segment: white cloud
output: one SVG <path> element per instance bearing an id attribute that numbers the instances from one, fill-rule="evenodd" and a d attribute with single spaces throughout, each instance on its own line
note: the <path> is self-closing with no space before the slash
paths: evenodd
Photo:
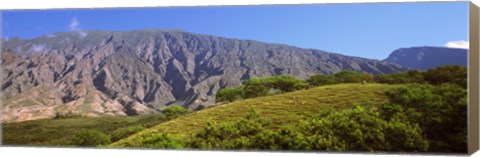
<path id="1" fill-rule="evenodd" d="M 445 46 L 449 48 L 456 48 L 469 49 L 469 41 L 466 41 L 462 40 L 460 41 L 451 41 L 446 43 Z"/>
<path id="2" fill-rule="evenodd" d="M 78 33 L 82 39 L 83 38 L 85 37 L 89 34 L 87 32 L 82 30 L 82 29 L 79 28 L 80 24 L 80 21 L 76 18 L 72 18 L 68 26 L 69 26 L 70 30 Z"/>

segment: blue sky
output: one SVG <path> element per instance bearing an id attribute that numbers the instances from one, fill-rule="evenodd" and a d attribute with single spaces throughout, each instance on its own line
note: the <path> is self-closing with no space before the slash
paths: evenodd
<path id="1" fill-rule="evenodd" d="M 208 34 L 232 38 L 254 40 L 273 43 L 281 43 L 304 48 L 312 48 L 354 56 L 377 59 L 385 59 L 393 50 L 404 47 L 425 46 L 456 46 L 464 44 L 468 39 L 468 2 L 431 2 L 427 3 L 390 3 L 293 5 L 240 6 L 184 7 L 142 8 L 118 9 L 102 9 L 3 11 L 2 16 L 3 35 L 6 39 L 17 36 L 28 39 L 52 33 L 82 30 L 106 30 L 123 31 L 143 29 L 177 29 L 195 33 Z"/>

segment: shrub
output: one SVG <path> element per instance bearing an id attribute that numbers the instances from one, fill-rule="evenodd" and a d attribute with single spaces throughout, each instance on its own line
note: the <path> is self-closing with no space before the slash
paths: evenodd
<path id="1" fill-rule="evenodd" d="M 200 132 L 194 135 L 192 140 L 188 143 L 192 148 L 211 149 L 252 149 L 252 145 L 251 140 L 255 136 L 261 132 L 264 131 L 264 127 L 270 123 L 268 120 L 263 119 L 259 117 L 259 113 L 253 109 L 252 109 L 243 117 L 236 121 L 229 123 L 224 123 L 218 124 L 215 122 L 209 121 L 206 127 Z"/>
<path id="2" fill-rule="evenodd" d="M 297 90 L 304 89 L 308 87 L 308 84 L 290 75 L 281 75 L 277 76 L 273 76 L 265 78 L 267 81 L 267 86 L 271 88 L 277 89 L 283 92 L 289 92 Z"/>
<path id="3" fill-rule="evenodd" d="M 145 127 L 138 125 L 139 126 L 135 126 L 123 128 L 118 129 L 112 132 L 112 138 L 111 138 L 113 142 L 114 142 L 127 137 L 138 132 L 145 130 Z"/>
<path id="4" fill-rule="evenodd" d="M 444 83 L 453 83 L 465 88 L 466 88 L 467 84 L 467 68 L 462 66 L 442 66 L 433 69 L 429 69 L 426 73 L 425 76 L 425 80 L 429 82 L 430 84 L 437 85 Z"/>
<path id="5" fill-rule="evenodd" d="M 365 108 L 357 105 L 354 109 L 347 109 L 340 111 L 328 110 L 322 113 L 300 126 L 312 146 L 312 149 L 319 150 L 331 150 L 342 151 L 346 150 L 351 151 L 406 151 L 424 151 L 428 148 L 428 144 L 425 139 L 421 137 L 421 130 L 416 126 L 397 119 L 388 121 L 382 118 L 378 109 L 374 107 L 370 108 Z"/>
<path id="6" fill-rule="evenodd" d="M 307 81 L 310 86 L 319 86 L 324 85 L 333 84 L 335 83 L 335 79 L 334 78 L 330 76 L 326 76 L 322 74 L 316 74 L 318 75 L 311 76 Z"/>
<path id="7" fill-rule="evenodd" d="M 418 84 L 408 85 L 391 90 L 387 92 L 389 103 L 382 105 L 383 115 L 387 119 L 391 119 L 398 115 L 413 125 L 418 124 L 418 125 L 422 131 L 423 137 L 427 139 L 429 143 L 429 151 L 442 152 L 448 152 L 465 153 L 467 149 L 466 131 L 467 127 L 467 115 L 466 90 L 458 85 L 446 83 L 439 86 L 434 86 L 426 84 Z"/>
<path id="8" fill-rule="evenodd" d="M 245 85 L 244 90 L 245 98 L 253 98 L 267 95 L 270 88 L 266 79 L 258 78 L 252 78 L 250 79 L 245 81 L 244 83 Z"/>
<path id="9" fill-rule="evenodd" d="M 364 81 L 370 82 L 373 81 L 373 76 L 370 74 L 363 73 L 351 70 L 346 70 L 342 71 L 333 75 L 335 79 L 335 82 L 340 83 L 361 83 Z"/>
<path id="10" fill-rule="evenodd" d="M 184 108 L 184 107 L 176 105 L 171 105 L 173 106 L 169 106 L 163 109 L 162 112 L 166 117 L 168 119 L 172 119 L 177 117 L 183 115 L 190 113 L 191 111 Z"/>
<path id="11" fill-rule="evenodd" d="M 177 149 L 184 148 L 184 144 L 182 139 L 170 135 L 166 133 L 158 133 L 147 137 L 140 137 L 140 143 L 142 143 L 141 147 L 152 148 L 158 148 Z"/>
<path id="12" fill-rule="evenodd" d="M 245 85 L 243 89 L 244 89 L 244 97 L 247 98 L 252 98 L 257 97 L 264 96 L 268 95 L 270 90 L 272 89 L 276 90 L 280 90 L 282 92 L 289 92 L 297 90 L 304 89 L 308 87 L 307 83 L 294 77 L 290 75 L 280 75 L 278 76 L 272 76 L 261 78 L 253 78 L 245 81 L 244 83 Z"/>
<path id="13" fill-rule="evenodd" d="M 215 96 L 215 102 L 231 102 L 245 98 L 244 97 L 243 85 L 239 87 L 233 88 L 228 88 L 222 89 L 217 92 Z"/>
<path id="14" fill-rule="evenodd" d="M 416 83 L 423 83 L 425 82 L 424 78 L 425 72 L 416 70 L 411 70 L 413 71 L 404 72 L 389 74 L 383 74 L 375 76 L 374 81 L 380 83 L 393 84 L 397 84 Z"/>
<path id="15" fill-rule="evenodd" d="M 295 128 L 297 126 L 292 126 L 283 126 L 280 130 L 276 131 L 267 130 L 263 130 L 253 137 L 250 147 L 253 149 L 266 150 L 300 150 L 304 151 L 307 150 L 311 150 L 310 142 L 308 143 L 307 139 L 302 132 Z"/>
<path id="16" fill-rule="evenodd" d="M 95 146 L 106 145 L 111 143 L 111 141 L 108 135 L 104 134 L 104 133 L 92 130 L 84 130 L 86 131 L 81 131 L 75 135 L 74 139 L 73 140 L 73 144 L 79 146 Z"/>

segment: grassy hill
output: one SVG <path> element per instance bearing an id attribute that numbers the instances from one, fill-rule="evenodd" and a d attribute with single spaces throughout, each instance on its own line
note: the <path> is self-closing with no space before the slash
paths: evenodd
<path id="1" fill-rule="evenodd" d="M 19 145 L 42 146 L 74 146 L 72 141 L 77 133 L 87 130 L 93 130 L 105 133 L 105 134 L 115 136 L 123 130 L 133 127 L 147 128 L 166 121 L 163 115 L 146 115 L 142 116 L 138 116 L 118 117 L 110 116 L 90 118 L 82 118 L 56 119 L 51 119 L 27 121 L 23 122 L 2 124 L 3 134 L 3 139 L 2 144 L 7 145 Z"/>
<path id="2" fill-rule="evenodd" d="M 362 105 L 367 103 L 376 104 L 380 104 L 387 101 L 387 97 L 383 94 L 387 90 L 397 86 L 396 85 L 374 84 L 338 84 L 318 87 L 306 90 L 301 90 L 283 94 L 243 100 L 203 110 L 162 123 L 151 128 L 128 137 L 110 145 L 112 147 L 131 147 L 140 146 L 140 139 L 147 138 L 158 133 L 166 133 L 180 137 L 184 137 L 188 138 L 193 133 L 200 131 L 206 125 L 209 120 L 220 122 L 226 122 L 235 120 L 244 115 L 249 109 L 253 108 L 260 112 L 262 116 L 271 120 L 272 124 L 268 126 L 271 129 L 276 129 L 283 125 L 295 123 L 316 113 L 323 108 L 329 106 L 337 108 L 347 108 L 356 105 Z"/>

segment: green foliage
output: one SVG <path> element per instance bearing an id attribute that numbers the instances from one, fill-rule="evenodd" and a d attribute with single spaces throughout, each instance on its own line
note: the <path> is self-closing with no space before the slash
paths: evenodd
<path id="1" fill-rule="evenodd" d="M 215 102 L 227 102 L 227 103 L 242 99 L 243 99 L 244 95 L 243 85 L 239 87 L 231 88 L 227 88 L 219 90 L 216 94 L 215 97 Z"/>
<path id="2" fill-rule="evenodd" d="M 125 116 L 114 117 L 110 116 L 86 118 L 49 119 L 37 120 L 14 123 L 2 124 L 3 144 L 14 145 L 50 146 L 75 146 L 73 141 L 77 133 L 87 130 L 92 130 L 104 133 L 111 136 L 112 142 L 115 141 L 114 136 L 113 136 L 117 130 L 123 130 L 127 128 L 143 126 L 143 127 L 148 128 L 156 125 L 167 120 L 163 115 L 157 114 L 153 115 Z"/>
<path id="3" fill-rule="evenodd" d="M 382 108 L 386 119 L 403 119 L 412 124 L 418 124 L 424 136 L 429 142 L 429 151 L 442 152 L 458 152 L 456 153 L 466 152 L 467 144 L 466 136 L 467 120 L 467 113 L 466 115 L 467 107 L 466 98 L 467 94 L 465 89 L 455 84 L 443 84 L 440 86 L 434 86 L 426 84 L 414 84 L 412 85 L 408 85 L 386 92 L 390 102 L 383 105 Z"/>
<path id="4" fill-rule="evenodd" d="M 162 112 L 166 117 L 168 119 L 172 119 L 177 117 L 183 115 L 190 113 L 191 111 L 184 108 L 184 107 L 176 105 L 173 105 L 169 106 L 163 109 Z"/>
<path id="5" fill-rule="evenodd" d="M 363 73 L 351 70 L 344 70 L 333 75 L 337 83 L 361 83 L 364 81 L 368 82 L 372 82 L 373 81 L 373 77 L 371 74 Z"/>
<path id="6" fill-rule="evenodd" d="M 252 98 L 264 96 L 269 95 L 269 90 L 274 89 L 278 90 L 282 92 L 291 92 L 296 90 L 305 89 L 309 86 L 308 85 L 307 83 L 292 76 L 288 75 L 280 75 L 278 76 L 272 76 L 261 78 L 252 78 L 244 82 L 244 89 L 243 93 L 245 98 Z"/>
<path id="7" fill-rule="evenodd" d="M 308 87 L 308 84 L 290 75 L 278 75 L 280 76 L 275 76 L 267 77 L 267 82 L 270 88 L 277 89 L 283 92 L 291 92 L 297 90 L 304 89 Z"/>
<path id="8" fill-rule="evenodd" d="M 306 83 L 307 81 L 310 86 L 317 86 L 333 84 L 335 83 L 335 79 L 333 77 L 324 75 L 322 74 L 318 74 L 316 75 L 312 76 L 306 81 Z"/>
<path id="9" fill-rule="evenodd" d="M 199 133 L 195 134 L 189 145 L 194 148 L 209 149 L 247 149 L 251 148 L 250 140 L 264 129 L 264 127 L 270 123 L 268 120 L 263 119 L 259 117 L 259 113 L 255 110 L 251 109 L 245 116 L 236 121 L 229 123 L 224 123 L 218 124 L 215 122 L 209 121 L 206 127 Z"/>
<path id="10" fill-rule="evenodd" d="M 422 130 L 417 124 L 413 124 L 406 120 L 405 115 L 398 112 L 394 117 L 391 118 L 385 129 L 385 151 L 410 152 L 423 152 L 428 151 L 429 145 L 428 140 L 422 136 Z"/>
<path id="11" fill-rule="evenodd" d="M 270 123 L 264 119 L 260 118 L 258 112 L 253 110 L 239 120 L 231 123 L 224 123 L 220 124 L 210 121 L 206 127 L 200 132 L 194 135 L 193 140 L 190 141 L 189 146 L 193 148 L 208 149 L 278 150 L 315 150 L 354 151 L 407 151 L 411 152 L 426 151 L 428 147 L 428 143 L 421 135 L 421 131 L 418 125 L 413 125 L 396 116 L 389 121 L 383 119 L 377 108 L 372 108 L 368 109 L 358 106 L 353 109 L 347 109 L 340 111 L 333 109 L 325 109 L 316 116 L 308 120 L 295 125 L 286 125 L 277 130 L 270 130 L 265 127 Z"/>
<path id="12" fill-rule="evenodd" d="M 430 84 L 437 85 L 444 83 L 453 83 L 465 88 L 466 88 L 467 84 L 467 68 L 463 66 L 442 66 L 434 69 L 430 69 L 426 72 L 425 76 L 425 80 L 429 82 Z"/>
<path id="13" fill-rule="evenodd" d="M 374 80 L 379 83 L 396 84 L 416 83 L 423 83 L 425 82 L 424 79 L 425 72 L 416 70 L 412 70 L 412 71 L 403 72 L 390 74 L 383 74 L 375 76 Z"/>
<path id="14" fill-rule="evenodd" d="M 361 106 L 357 106 L 353 109 L 348 109 L 340 111 L 327 110 L 307 122 L 298 127 L 304 130 L 305 134 L 312 144 L 312 149 L 316 150 L 357 151 L 415 151 L 425 151 L 428 146 L 425 140 L 420 135 L 420 130 L 407 130 L 411 129 L 404 126 L 411 126 L 401 121 L 388 121 L 382 118 L 378 109 L 374 107 L 368 109 Z M 402 139 L 395 138 L 395 135 L 400 137 L 402 136 L 410 141 L 406 142 Z M 395 145 L 389 144 L 394 143 Z"/>
<path id="15" fill-rule="evenodd" d="M 145 130 L 146 128 L 140 125 L 136 125 L 138 126 L 133 126 L 124 128 L 120 128 L 112 132 L 111 138 L 112 136 L 112 141 L 117 141 L 121 139 L 125 138 L 135 133 Z"/>
<path id="16" fill-rule="evenodd" d="M 250 79 L 245 81 L 244 84 L 244 90 L 245 98 L 253 98 L 257 97 L 266 96 L 267 95 L 270 88 L 266 79 L 258 78 L 252 78 Z"/>
<path id="17" fill-rule="evenodd" d="M 273 122 L 270 125 L 266 126 L 263 132 L 267 130 L 278 133 L 279 129 L 284 127 L 284 125 L 296 124 L 300 121 L 314 114 L 328 106 L 332 106 L 339 110 L 350 108 L 354 105 L 352 102 L 363 104 L 369 102 L 375 105 L 379 105 L 387 101 L 387 97 L 383 93 L 389 89 L 397 87 L 399 85 L 390 85 L 369 83 L 364 85 L 360 84 L 341 84 L 331 85 L 270 96 L 239 101 L 234 102 L 224 106 L 218 106 L 205 110 L 173 119 L 169 121 L 148 129 L 111 145 L 113 147 L 138 147 L 142 144 L 137 141 L 141 137 L 147 137 L 152 135 L 151 132 L 163 132 L 182 137 L 186 139 L 191 139 L 192 134 L 195 134 L 204 130 L 209 120 L 220 124 L 225 123 L 231 123 L 244 116 L 245 113 L 248 113 L 250 108 L 254 108 L 264 116 Z M 260 149 L 260 147 L 252 147 L 252 149 Z M 280 150 L 282 147 L 278 147 Z"/>
<path id="18" fill-rule="evenodd" d="M 297 129 L 293 126 L 288 125 L 283 127 L 277 131 L 267 130 L 263 130 L 253 137 L 252 142 L 251 140 L 250 146 L 252 149 L 265 150 L 299 150 L 303 151 L 307 150 L 311 150 L 310 144 L 304 135 Z"/>
<path id="19" fill-rule="evenodd" d="M 158 148 L 177 149 L 184 148 L 184 143 L 182 139 L 175 137 L 165 133 L 156 133 L 151 136 L 143 138 L 142 137 L 138 140 L 142 143 L 141 147 L 152 148 Z"/>
<path id="20" fill-rule="evenodd" d="M 108 135 L 104 134 L 104 133 L 92 130 L 84 130 L 86 131 L 82 131 L 76 134 L 73 140 L 73 144 L 79 146 L 95 146 L 106 145 L 111 143 L 111 141 Z"/>

